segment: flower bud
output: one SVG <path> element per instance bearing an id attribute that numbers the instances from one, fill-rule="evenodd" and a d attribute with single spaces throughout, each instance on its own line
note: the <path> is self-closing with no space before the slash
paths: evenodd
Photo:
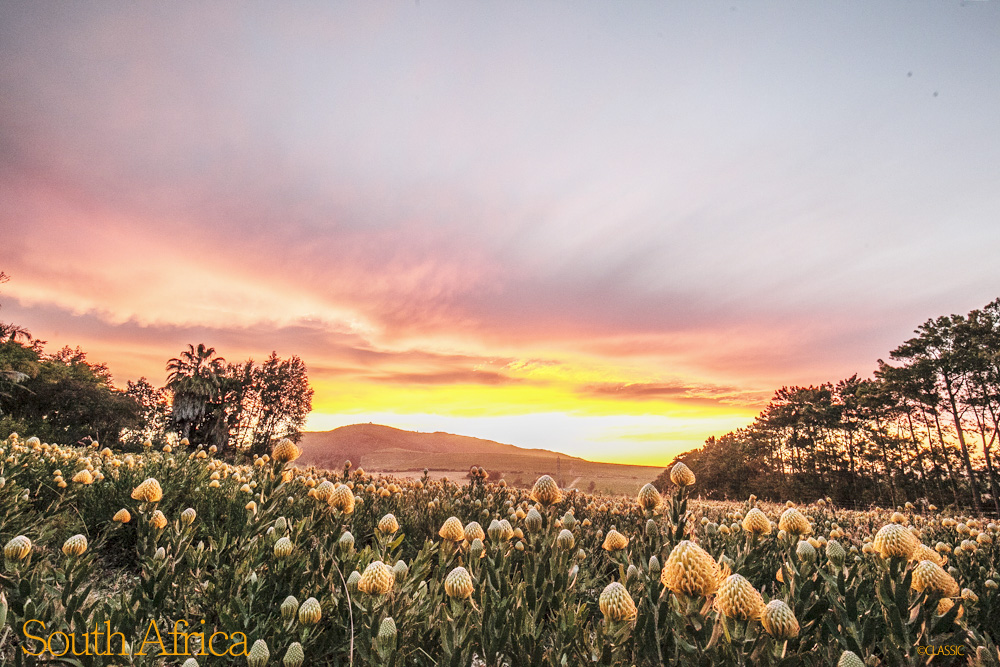
<path id="1" fill-rule="evenodd" d="M 280 605 L 280 610 L 282 618 L 285 622 L 290 622 L 295 618 L 299 607 L 299 601 L 293 596 L 289 595 Z"/>
<path id="2" fill-rule="evenodd" d="M 248 667 L 265 667 L 270 655 L 266 642 L 262 639 L 258 639 L 253 644 L 247 657 Z"/>
<path id="3" fill-rule="evenodd" d="M 299 642 L 293 642 L 288 648 L 282 661 L 283 667 L 301 667 L 304 660 L 304 652 L 302 646 Z"/>
<path id="4" fill-rule="evenodd" d="M 298 620 L 301 625 L 310 626 L 317 624 L 321 620 L 322 614 L 321 606 L 317 599 L 313 597 L 309 597 L 298 609 Z"/>

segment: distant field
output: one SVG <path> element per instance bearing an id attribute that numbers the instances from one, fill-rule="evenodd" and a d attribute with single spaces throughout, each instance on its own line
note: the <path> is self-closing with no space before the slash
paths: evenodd
<path id="1" fill-rule="evenodd" d="M 337 469 L 346 459 L 370 472 L 378 472 L 418 478 L 426 467 L 434 479 L 445 477 L 457 480 L 465 477 L 470 467 L 476 465 L 486 468 L 493 480 L 504 479 L 509 484 L 524 487 L 529 486 L 542 474 L 553 475 L 561 487 L 602 493 L 634 495 L 643 484 L 651 481 L 663 470 L 659 467 L 598 463 L 539 449 L 524 449 L 491 441 L 442 433 L 417 433 L 370 424 L 343 427 L 327 432 L 305 433 L 302 443 L 303 456 L 298 463 Z"/>

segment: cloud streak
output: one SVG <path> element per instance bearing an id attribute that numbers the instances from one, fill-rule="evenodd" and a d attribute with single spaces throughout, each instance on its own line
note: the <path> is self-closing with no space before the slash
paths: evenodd
<path id="1" fill-rule="evenodd" d="M 770 6 L 653 5 L 610 12 L 599 5 L 510 7 L 489 16 L 473 7 L 333 7 L 317 3 L 295 16 L 267 7 L 57 7 L 12 2 L 0 9 L 0 267 L 14 278 L 3 297 L 4 313 L 56 344 L 81 344 L 123 378 L 162 375 L 162 363 L 191 341 L 211 343 L 231 357 L 299 354 L 310 367 L 324 415 L 374 413 L 396 403 L 401 413 L 419 413 L 413 396 L 426 389 L 427 413 L 483 413 L 641 414 L 668 410 L 703 426 L 697 434 L 670 423 L 690 446 L 759 406 L 773 388 L 862 374 L 925 318 L 977 307 L 996 297 L 1000 142 L 987 110 L 1000 106 L 1000 47 L 988 29 L 1000 15 L 998 2 L 952 7 L 869 6 L 854 15 L 827 5 L 781 12 Z M 912 26 L 887 42 L 883 25 Z"/>

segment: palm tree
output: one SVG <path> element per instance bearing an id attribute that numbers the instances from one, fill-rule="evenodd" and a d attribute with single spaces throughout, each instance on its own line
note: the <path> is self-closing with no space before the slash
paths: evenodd
<path id="1" fill-rule="evenodd" d="M 182 437 L 189 438 L 192 426 L 197 425 L 205 416 L 209 404 L 218 394 L 225 369 L 225 360 L 217 355 L 214 348 L 199 344 L 197 348 L 189 344 L 188 349 L 175 358 L 169 360 L 165 368 L 169 372 L 166 386 L 173 392 L 172 420 Z"/>

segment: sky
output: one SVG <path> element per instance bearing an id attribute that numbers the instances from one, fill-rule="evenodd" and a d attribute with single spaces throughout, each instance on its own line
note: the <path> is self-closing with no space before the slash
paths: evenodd
<path id="1" fill-rule="evenodd" d="M 927 318 L 977 309 L 1000 295 L 1000 2 L 993 0 L 546 2 L 44 3 L 10 0 L 0 3 L 0 269 L 12 278 L 0 290 L 0 319 L 25 326 L 52 349 L 78 345 L 109 367 L 118 385 L 142 376 L 162 385 L 167 361 L 191 344 L 207 343 L 229 360 L 300 355 L 316 392 L 307 428 L 321 430 L 362 422 L 475 436 L 599 460 L 664 466 L 678 453 L 751 422 L 777 388 L 866 375 Z"/>

